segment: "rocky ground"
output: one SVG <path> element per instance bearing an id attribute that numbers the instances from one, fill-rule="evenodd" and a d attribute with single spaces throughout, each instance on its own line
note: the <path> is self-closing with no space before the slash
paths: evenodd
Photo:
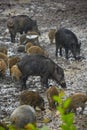
<path id="1" fill-rule="evenodd" d="M 65 90 L 65 92 L 67 96 L 71 94 L 71 93 L 80 92 L 86 93 L 87 89 L 87 55 L 86 57 L 87 51 L 87 2 L 86 0 L 80 1 L 82 0 L 71 0 L 73 1 L 67 0 L 34 0 L 26 0 L 26 2 L 22 0 L 22 3 L 20 0 L 15 2 L 14 0 L 13 2 L 9 0 L 8 3 L 4 2 L 5 1 L 0 0 L 0 45 L 2 46 L 6 46 L 8 49 L 8 56 L 13 55 L 18 55 L 22 56 L 25 54 L 21 53 L 20 54 L 17 52 L 17 48 L 19 43 L 19 33 L 16 38 L 16 43 L 14 44 L 10 42 L 10 37 L 9 33 L 5 35 L 4 34 L 7 28 L 6 26 L 6 22 L 9 16 L 9 13 L 13 14 L 11 15 L 25 14 L 29 16 L 38 21 L 38 26 L 41 33 L 41 35 L 39 38 L 40 44 L 43 48 L 47 50 L 51 59 L 53 60 L 63 68 L 64 68 L 65 73 L 65 77 L 67 85 L 67 90 Z M 65 27 L 72 30 L 77 36 L 79 40 L 81 40 L 82 43 L 81 48 L 81 56 L 85 58 L 80 60 L 81 61 L 76 61 L 72 58 L 71 57 L 68 61 L 63 57 L 65 57 L 65 53 L 62 57 L 55 58 L 55 44 L 50 44 L 47 34 L 50 28 L 54 28 L 57 29 L 61 27 Z M 7 70 L 6 75 L 4 79 L 0 79 L 0 120 L 4 120 L 9 121 L 9 117 L 11 113 L 19 104 L 19 96 L 21 92 L 20 90 L 20 86 L 19 82 L 13 82 L 9 74 L 9 70 Z M 37 113 L 38 117 L 37 118 L 37 122 L 38 127 L 43 127 L 41 126 L 45 125 L 49 126 L 50 130 L 56 130 L 59 128 L 60 124 L 60 119 L 56 112 L 48 110 L 48 103 L 46 97 L 45 91 L 41 85 L 40 82 L 39 77 L 33 77 L 29 77 L 27 84 L 29 90 L 35 90 L 39 91 L 42 96 L 44 97 L 46 110 L 42 112 Z M 86 107 L 83 115 L 77 115 L 75 118 L 75 123 L 77 127 L 77 130 L 86 130 L 87 128 L 87 104 L 86 102 Z M 46 118 L 51 119 L 49 123 L 45 124 L 40 121 Z M 56 82 L 51 80 L 48 82 L 59 87 L 56 83 Z"/>

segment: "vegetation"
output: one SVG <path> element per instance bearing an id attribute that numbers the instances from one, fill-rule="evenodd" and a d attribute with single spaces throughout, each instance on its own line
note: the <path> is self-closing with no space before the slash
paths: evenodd
<path id="1" fill-rule="evenodd" d="M 74 113 L 70 113 L 72 112 L 66 114 L 66 110 L 68 107 L 71 101 L 70 98 L 67 98 L 67 99 L 63 101 L 63 99 L 62 99 L 64 95 L 64 93 L 62 92 L 58 95 L 60 96 L 54 96 L 54 100 L 58 103 L 57 110 L 60 112 L 62 123 L 60 127 L 63 129 L 61 130 L 76 130 L 76 125 L 75 127 L 73 123 L 74 121 Z"/>

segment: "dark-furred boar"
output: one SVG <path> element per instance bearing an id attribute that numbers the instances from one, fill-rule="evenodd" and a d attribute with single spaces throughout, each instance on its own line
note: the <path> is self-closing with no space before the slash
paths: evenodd
<path id="1" fill-rule="evenodd" d="M 64 77 L 64 70 L 60 67 L 54 62 L 51 59 L 41 55 L 34 54 L 32 55 L 27 55 L 22 58 L 20 62 L 17 63 L 17 65 L 19 69 L 22 73 L 22 76 L 20 78 L 20 82 L 22 86 L 22 89 L 25 89 L 26 87 L 26 81 L 28 77 L 28 76 L 32 75 L 33 76 L 40 76 L 41 78 L 41 82 L 43 87 L 44 86 L 48 87 L 48 79 L 52 79 L 56 81 L 64 88 L 66 88 L 66 83 Z"/>
<path id="2" fill-rule="evenodd" d="M 62 55 L 62 48 L 64 48 L 65 49 L 66 59 L 68 59 L 68 55 L 69 49 L 71 51 L 75 59 L 79 58 L 77 56 L 81 55 L 80 54 L 80 49 L 81 43 L 79 43 L 77 38 L 75 34 L 70 30 L 63 28 L 59 29 L 55 34 L 55 38 L 56 50 L 56 55 L 57 57 L 58 49 L 60 49 L 60 53 L 59 51 L 61 57 Z"/>
<path id="3" fill-rule="evenodd" d="M 23 34 L 23 32 L 28 33 L 26 32 L 34 30 L 38 32 L 39 32 L 37 25 L 37 21 L 36 20 L 32 20 L 32 19 L 25 15 L 18 15 L 16 16 L 12 16 L 8 19 L 7 23 L 7 27 L 8 27 L 11 38 L 11 42 L 15 42 L 16 33 L 19 32 L 21 34 Z"/>

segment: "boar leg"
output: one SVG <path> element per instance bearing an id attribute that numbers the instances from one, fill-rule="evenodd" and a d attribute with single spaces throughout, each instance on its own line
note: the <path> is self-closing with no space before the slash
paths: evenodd
<path id="1" fill-rule="evenodd" d="M 68 59 L 68 48 L 65 48 L 65 51 L 66 59 Z"/>
<path id="2" fill-rule="evenodd" d="M 62 47 L 60 47 L 60 56 L 62 56 Z"/>
<path id="3" fill-rule="evenodd" d="M 58 46 L 56 46 L 56 53 L 55 54 L 57 58 L 58 55 Z"/>
<path id="4" fill-rule="evenodd" d="M 41 85 L 46 87 L 47 89 L 48 87 L 48 79 L 45 75 L 44 77 L 41 77 Z"/>
<path id="5" fill-rule="evenodd" d="M 49 105 L 51 110 L 55 108 L 55 102 L 53 100 L 52 103 L 51 101 Z"/>
<path id="6" fill-rule="evenodd" d="M 26 76 L 22 76 L 20 79 L 21 87 L 22 85 L 22 90 L 26 89 L 27 88 L 26 83 L 27 77 Z"/>
<path id="7" fill-rule="evenodd" d="M 84 114 L 83 113 L 85 106 L 85 104 L 83 102 L 81 107 L 82 109 L 80 113 L 80 114 Z"/>
<path id="8" fill-rule="evenodd" d="M 14 43 L 15 43 L 15 37 L 16 35 L 11 34 L 11 42 Z"/>

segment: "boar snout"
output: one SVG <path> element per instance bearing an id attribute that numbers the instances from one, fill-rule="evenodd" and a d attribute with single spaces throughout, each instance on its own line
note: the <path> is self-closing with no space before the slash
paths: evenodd
<path id="1" fill-rule="evenodd" d="M 66 83 L 67 82 L 63 81 L 59 84 L 61 84 L 62 88 L 67 88 Z"/>
<path id="2" fill-rule="evenodd" d="M 41 108 L 42 111 L 46 110 L 44 109 L 46 108 Z"/>

